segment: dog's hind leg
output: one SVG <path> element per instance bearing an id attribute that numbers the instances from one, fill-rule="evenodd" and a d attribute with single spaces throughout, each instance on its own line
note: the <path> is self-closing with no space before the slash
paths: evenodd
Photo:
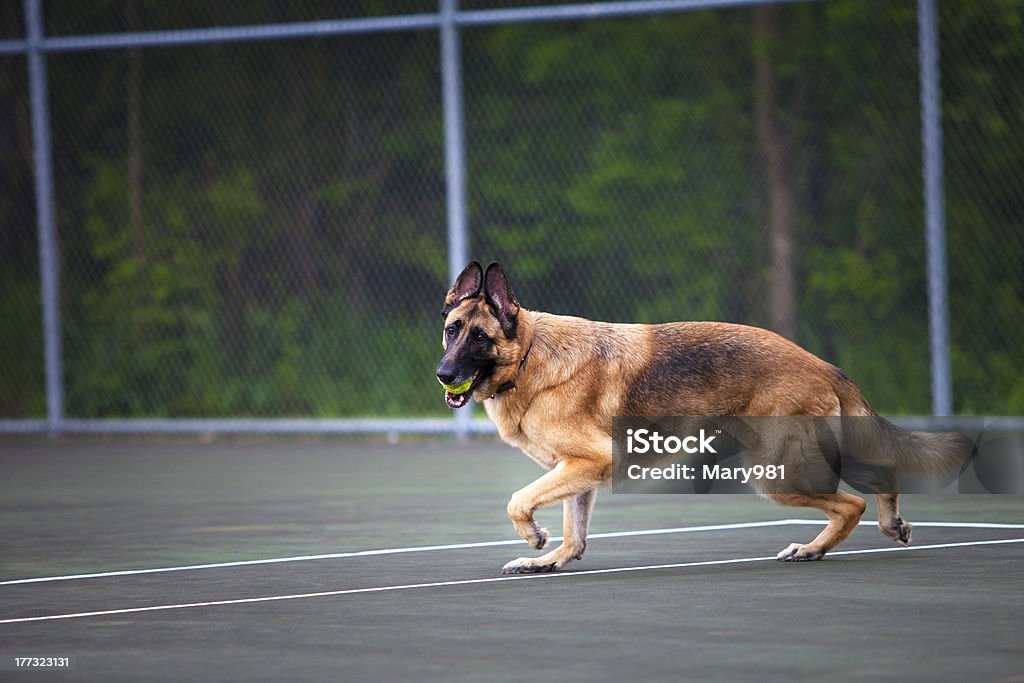
<path id="1" fill-rule="evenodd" d="M 898 543 L 904 545 L 910 545 L 912 525 L 900 517 L 898 502 L 898 493 L 885 494 L 880 493 L 875 495 L 878 514 L 878 526 L 882 533 L 891 538 Z"/>
<path id="2" fill-rule="evenodd" d="M 856 527 L 867 505 L 862 498 L 843 492 L 830 494 L 768 494 L 768 498 L 783 505 L 802 507 L 812 507 L 822 510 L 828 517 L 829 521 L 825 529 L 809 544 L 793 543 L 777 554 L 777 559 L 781 561 L 799 561 L 818 560 L 844 540 Z"/>

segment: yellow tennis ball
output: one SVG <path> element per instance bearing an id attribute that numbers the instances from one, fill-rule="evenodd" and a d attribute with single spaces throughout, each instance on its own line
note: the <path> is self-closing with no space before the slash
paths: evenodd
<path id="1" fill-rule="evenodd" d="M 451 385 L 442 383 L 443 388 L 448 392 L 454 395 L 460 395 L 468 391 L 473 382 L 472 378 L 459 385 Z"/>

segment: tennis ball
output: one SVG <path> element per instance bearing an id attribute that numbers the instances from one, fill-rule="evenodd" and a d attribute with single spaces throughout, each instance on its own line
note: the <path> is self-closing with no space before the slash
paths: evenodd
<path id="1" fill-rule="evenodd" d="M 459 385 L 451 385 L 442 383 L 443 388 L 448 392 L 454 395 L 460 395 L 468 391 L 474 379 L 472 378 Z"/>

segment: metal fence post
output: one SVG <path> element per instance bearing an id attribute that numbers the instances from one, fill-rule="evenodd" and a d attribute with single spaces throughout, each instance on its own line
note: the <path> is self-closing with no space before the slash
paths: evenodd
<path id="1" fill-rule="evenodd" d="M 42 0 L 25 0 L 24 9 L 26 19 L 33 147 L 41 285 L 41 298 L 44 333 L 44 354 L 47 408 L 47 429 L 52 437 L 58 433 L 63 422 L 64 398 L 60 320 L 58 247 L 53 198 L 53 177 L 46 59 L 43 49 L 43 25 Z"/>
<path id="2" fill-rule="evenodd" d="M 465 181 L 465 135 L 463 117 L 461 59 L 461 52 L 459 30 L 456 22 L 457 0 L 440 0 L 441 25 L 440 32 L 445 152 L 447 204 L 449 281 L 454 281 L 468 261 L 468 240 L 466 220 Z M 468 435 L 472 418 L 472 403 L 468 409 L 455 412 L 454 432 L 461 437 Z"/>
<path id="3" fill-rule="evenodd" d="M 948 283 L 943 185 L 943 166 L 938 20 L 934 0 L 917 0 L 918 15 L 924 192 L 931 369 L 932 407 L 934 416 L 949 416 L 953 413 L 948 300 Z"/>

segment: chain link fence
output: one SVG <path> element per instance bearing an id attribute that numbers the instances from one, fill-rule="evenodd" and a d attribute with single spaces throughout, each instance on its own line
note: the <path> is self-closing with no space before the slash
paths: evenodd
<path id="1" fill-rule="evenodd" d="M 217 418 L 370 418 L 374 428 L 404 428 L 402 420 L 448 416 L 433 374 L 440 351 L 439 303 L 450 282 L 450 159 L 446 162 L 440 9 L 433 1 L 174 3 L 126 2 L 43 4 L 58 265 L 64 427 L 99 419 L 188 418 L 192 429 L 217 429 Z M 917 3 L 912 0 L 834 0 L 677 11 L 684 3 L 624 3 L 646 11 L 594 19 L 540 2 L 463 0 L 457 20 L 463 129 L 469 256 L 503 261 L 525 307 L 615 321 L 726 320 L 775 328 L 850 373 L 881 413 L 918 416 L 932 412 Z M 1009 0 L 947 1 L 938 6 L 953 404 L 957 414 L 1021 415 L 1024 406 L 1024 113 L 1024 43 L 1018 39 L 1024 8 Z M 22 1 L 0 0 L 0 288 L 0 418 L 9 430 L 48 418 L 31 94 Z M 553 21 L 506 21 L 503 7 L 567 11 Z M 99 40 L 89 50 L 59 40 Z M 266 35 L 267 26 L 296 35 Z"/>

